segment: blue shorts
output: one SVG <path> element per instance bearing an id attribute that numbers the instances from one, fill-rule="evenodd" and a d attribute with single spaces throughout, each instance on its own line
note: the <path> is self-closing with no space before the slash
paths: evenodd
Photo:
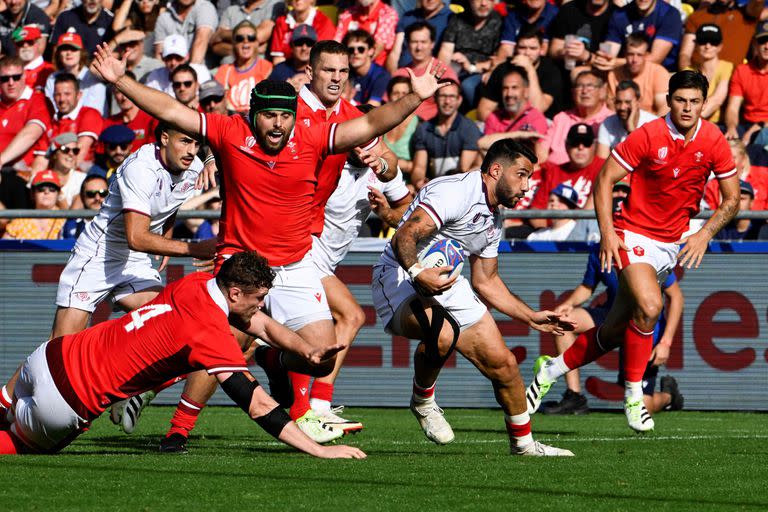
<path id="1" fill-rule="evenodd" d="M 601 306 L 596 307 L 590 307 L 584 308 L 586 312 L 590 315 L 596 327 L 600 327 L 605 321 L 610 310 L 610 307 Z"/>

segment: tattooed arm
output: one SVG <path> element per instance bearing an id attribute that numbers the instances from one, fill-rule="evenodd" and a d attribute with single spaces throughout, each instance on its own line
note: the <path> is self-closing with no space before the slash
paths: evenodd
<path id="1" fill-rule="evenodd" d="M 735 217 L 739 210 L 740 199 L 739 178 L 736 174 L 719 182 L 722 200 L 719 206 L 712 216 L 698 232 L 679 241 L 678 244 L 686 244 L 680 252 L 678 257 L 681 267 L 698 267 L 708 247 L 708 243 L 715 235 Z"/>
<path id="2" fill-rule="evenodd" d="M 410 216 L 396 232 L 391 241 L 393 250 L 401 266 L 409 272 L 413 281 L 424 294 L 433 295 L 441 293 L 450 288 L 457 278 L 447 279 L 441 274 L 451 271 L 453 267 L 449 266 L 438 267 L 424 269 L 418 263 L 418 255 L 417 248 L 420 242 L 429 238 L 437 232 L 437 226 L 431 217 L 421 208 L 417 206 Z"/>

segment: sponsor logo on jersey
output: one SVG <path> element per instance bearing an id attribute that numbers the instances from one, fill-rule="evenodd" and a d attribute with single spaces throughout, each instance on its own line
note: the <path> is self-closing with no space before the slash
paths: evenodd
<path id="1" fill-rule="evenodd" d="M 322 294 L 318 292 L 319 293 L 315 293 L 314 296 L 317 300 L 319 302 L 321 302 L 322 296 Z"/>
<path id="2" fill-rule="evenodd" d="M 7 119 L 3 119 L 2 122 L 2 126 L 5 127 L 7 126 L 8 122 L 8 120 Z"/>
<path id="3" fill-rule="evenodd" d="M 274 169 L 276 162 L 274 161 L 269 161 L 271 162 L 267 162 L 267 165 L 271 168 L 269 169 Z"/>
<path id="4" fill-rule="evenodd" d="M 699 151 L 697 151 L 694 156 L 695 156 L 695 160 L 697 163 L 701 162 L 701 160 L 703 157 L 703 152 Z"/>
<path id="5" fill-rule="evenodd" d="M 634 246 L 632 250 L 635 255 L 640 257 L 644 256 L 644 249 L 640 246 Z"/>
<path id="6" fill-rule="evenodd" d="M 680 169 L 676 167 L 676 168 L 673 169 L 673 173 L 675 178 L 677 178 L 679 174 L 680 170 Z"/>

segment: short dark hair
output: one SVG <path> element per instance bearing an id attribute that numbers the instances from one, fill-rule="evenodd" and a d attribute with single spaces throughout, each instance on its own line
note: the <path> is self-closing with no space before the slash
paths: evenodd
<path id="1" fill-rule="evenodd" d="M 342 43 L 346 48 L 351 40 L 360 40 L 365 42 L 369 49 L 373 49 L 375 45 L 375 41 L 372 35 L 367 31 L 360 29 L 347 32 L 343 38 Z"/>
<path id="2" fill-rule="evenodd" d="M 647 49 L 650 49 L 651 45 L 650 39 L 646 33 L 641 31 L 631 32 L 626 38 L 625 43 L 625 48 L 630 47 L 637 47 L 642 45 L 646 45 Z"/>
<path id="3" fill-rule="evenodd" d="M 270 267 L 268 261 L 262 256 L 255 251 L 238 252 L 225 260 L 216 276 L 217 285 L 227 288 L 237 287 L 246 290 L 252 290 L 260 288 L 272 288 L 275 273 Z"/>
<path id="4" fill-rule="evenodd" d="M 517 41 L 524 39 L 529 39 L 536 38 L 542 45 L 544 39 L 542 31 L 538 28 L 534 26 L 528 26 L 528 27 L 521 29 L 517 36 Z"/>
<path id="5" fill-rule="evenodd" d="M 189 63 L 185 63 L 178 66 L 171 72 L 169 78 L 170 76 L 171 82 L 177 74 L 182 72 L 186 72 L 191 73 L 195 81 L 198 81 L 198 77 L 197 73 L 193 67 Z"/>
<path id="6" fill-rule="evenodd" d="M 20 67 L 24 69 L 25 64 L 19 57 L 6 55 L 0 58 L 0 69 L 4 68 L 13 67 Z"/>
<path id="7" fill-rule="evenodd" d="M 502 163 L 505 167 L 511 164 L 516 160 L 521 157 L 528 159 L 532 164 L 536 164 L 538 161 L 534 151 L 529 147 L 513 139 L 504 139 L 496 141 L 492 144 L 482 162 L 481 167 L 481 172 L 487 172 L 492 164 L 498 162 Z"/>
<path id="8" fill-rule="evenodd" d="M 184 134 L 190 137 L 199 142 L 200 142 L 201 138 L 200 136 L 196 136 L 174 127 L 167 123 L 162 121 L 157 124 L 154 130 L 154 134 L 155 140 L 158 145 L 161 145 L 161 136 L 163 132 L 170 134 L 170 132 L 175 132 Z"/>
<path id="9" fill-rule="evenodd" d="M 616 89 L 616 93 L 626 90 L 632 90 L 635 92 L 636 98 L 640 99 L 641 93 L 640 88 L 638 84 L 632 80 L 623 80 L 617 84 Z"/>
<path id="10" fill-rule="evenodd" d="M 502 77 L 502 82 L 508 76 L 512 74 L 518 74 L 522 78 L 525 85 L 527 88 L 529 85 L 529 79 L 527 71 L 523 67 L 513 64 L 508 64 L 506 68 Z"/>
<path id="11" fill-rule="evenodd" d="M 391 95 L 395 86 L 399 84 L 406 84 L 412 91 L 410 79 L 411 78 L 403 76 L 395 76 L 388 82 L 386 90 L 387 92 L 387 97 L 391 99 Z"/>
<path id="12" fill-rule="evenodd" d="M 430 37 L 430 41 L 434 42 L 436 39 L 436 31 L 434 27 L 430 24 L 424 21 L 417 21 L 412 23 L 406 27 L 404 35 L 406 43 L 410 41 L 410 37 L 412 34 L 414 32 L 426 29 L 428 30 Z"/>
<path id="13" fill-rule="evenodd" d="M 75 75 L 71 73 L 67 72 L 63 72 L 57 74 L 54 79 L 54 86 L 60 83 L 73 83 L 76 93 L 80 91 L 80 85 L 79 81 Z"/>
<path id="14" fill-rule="evenodd" d="M 573 84 L 576 84 L 577 81 L 584 76 L 593 76 L 599 80 L 599 86 L 603 86 L 605 83 L 605 76 L 599 71 L 595 69 L 589 68 L 591 69 L 586 69 L 578 73 L 573 80 Z"/>
<path id="15" fill-rule="evenodd" d="M 690 70 L 684 70 L 673 74 L 669 79 L 668 94 L 670 96 L 680 89 L 699 89 L 702 93 L 704 101 L 705 99 L 706 101 L 709 85 L 708 79 L 702 74 L 696 71 Z"/>
<path id="16" fill-rule="evenodd" d="M 348 55 L 346 46 L 334 40 L 322 40 L 315 43 L 310 52 L 310 68 L 314 69 L 318 62 L 322 54 L 340 54 L 346 56 Z"/>

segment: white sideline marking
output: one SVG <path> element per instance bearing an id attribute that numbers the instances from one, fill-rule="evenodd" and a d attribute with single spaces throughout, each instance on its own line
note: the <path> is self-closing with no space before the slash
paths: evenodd
<path id="1" fill-rule="evenodd" d="M 659 436 L 651 434 L 646 436 L 624 437 L 625 438 L 613 437 L 573 438 L 558 436 L 553 437 L 549 436 L 536 436 L 536 439 L 548 442 L 617 442 L 656 441 L 676 440 L 674 441 L 695 440 L 738 439 L 768 439 L 768 435 L 712 435 L 670 436 Z M 508 439 L 504 438 L 498 439 L 483 439 L 456 440 L 449 444 L 484 444 L 509 443 Z M 387 444 L 404 445 L 421 443 L 421 441 L 391 441 Z"/>

